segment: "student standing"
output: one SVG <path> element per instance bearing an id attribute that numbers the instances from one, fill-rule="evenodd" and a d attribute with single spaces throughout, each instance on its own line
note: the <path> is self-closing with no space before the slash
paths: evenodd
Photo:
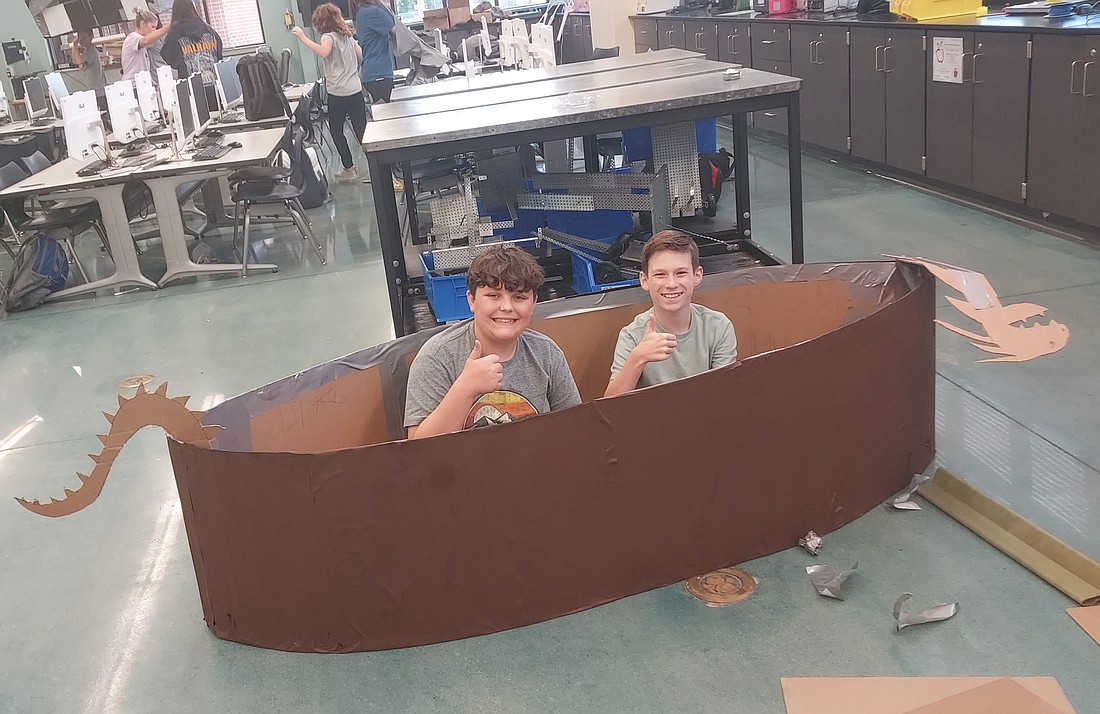
<path id="1" fill-rule="evenodd" d="M 654 306 L 621 329 L 616 345 L 610 381 L 604 396 L 614 396 L 638 388 L 671 381 L 733 363 L 736 359 L 736 338 L 732 323 L 723 313 L 692 303 L 693 292 L 702 280 L 703 270 L 699 262 L 698 249 L 693 239 L 680 231 L 666 230 L 655 233 L 643 247 L 640 279 L 641 287 L 650 294 Z"/>
<path id="2" fill-rule="evenodd" d="M 389 102 L 394 84 L 393 62 L 389 39 L 391 31 L 395 24 L 394 17 L 381 0 L 355 0 L 358 6 L 355 18 L 355 28 L 362 55 L 361 78 L 364 90 L 368 93 L 373 102 Z"/>
<path id="3" fill-rule="evenodd" d="M 91 30 L 79 30 L 72 45 L 72 53 L 73 61 L 82 71 L 86 87 L 95 92 L 97 103 L 101 111 L 107 111 L 107 106 L 105 92 L 105 78 L 101 59 L 98 48 L 93 42 L 93 35 Z"/>
<path id="4" fill-rule="evenodd" d="M 157 27 L 159 19 L 154 13 L 146 9 L 137 10 L 135 22 L 135 30 L 124 39 L 122 47 L 122 75 L 124 79 L 131 79 L 141 71 L 154 71 L 149 51 L 150 46 L 162 38 L 169 30 L 169 26 Z"/>
<path id="5" fill-rule="evenodd" d="M 178 77 L 186 77 L 197 72 L 201 73 L 211 107 L 217 106 L 215 86 L 216 72 L 214 65 L 223 58 L 223 47 L 222 40 L 215 30 L 202 20 L 191 0 L 175 0 L 172 7 L 171 27 L 165 37 L 161 54 L 164 61 L 174 69 Z"/>
<path id="6" fill-rule="evenodd" d="M 320 35 L 320 42 L 315 42 L 307 37 L 301 27 L 294 27 L 291 32 L 313 52 L 322 58 L 328 99 L 328 119 L 330 131 L 344 168 L 335 174 L 336 180 L 349 181 L 359 177 L 344 130 L 345 120 L 350 120 L 357 142 L 361 142 L 366 125 L 366 109 L 360 73 L 362 53 L 338 7 L 331 3 L 323 3 L 312 12 L 311 23 Z"/>

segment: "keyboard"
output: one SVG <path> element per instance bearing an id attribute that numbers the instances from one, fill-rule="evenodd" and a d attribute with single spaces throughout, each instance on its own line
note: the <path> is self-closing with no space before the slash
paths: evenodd
<path id="1" fill-rule="evenodd" d="M 230 151 L 233 147 L 219 144 L 215 144 L 201 149 L 194 154 L 192 158 L 199 161 L 206 160 L 211 160 L 220 158 Z"/>
<path id="2" fill-rule="evenodd" d="M 97 174 L 108 167 L 108 165 L 104 160 L 96 159 L 91 162 L 76 172 L 78 176 L 85 177 Z"/>
<path id="3" fill-rule="evenodd" d="M 224 136 L 205 135 L 194 138 L 194 144 L 196 148 L 206 148 L 212 146 L 221 144 L 224 140 Z"/>
<path id="4" fill-rule="evenodd" d="M 242 111 L 228 111 L 221 114 L 219 120 L 223 123 L 234 123 L 243 121 L 244 115 Z"/>

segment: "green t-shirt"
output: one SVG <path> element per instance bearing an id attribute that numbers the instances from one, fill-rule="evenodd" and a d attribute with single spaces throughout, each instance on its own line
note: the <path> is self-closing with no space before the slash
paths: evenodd
<path id="1" fill-rule="evenodd" d="M 645 366 L 637 386 L 643 387 L 675 380 L 733 363 L 736 359 L 736 338 L 732 322 L 722 313 L 699 305 L 691 304 L 692 318 L 687 334 L 677 335 L 677 347 L 671 356 L 663 361 L 650 363 Z M 653 308 L 637 316 L 632 322 L 622 328 L 617 341 L 611 373 L 612 377 L 618 374 L 632 351 L 643 340 Z M 667 331 L 658 322 L 656 326 L 658 331 Z"/>

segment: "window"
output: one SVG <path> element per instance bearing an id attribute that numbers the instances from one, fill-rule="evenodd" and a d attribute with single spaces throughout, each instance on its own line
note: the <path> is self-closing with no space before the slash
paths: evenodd
<path id="1" fill-rule="evenodd" d="M 197 5 L 209 23 L 222 39 L 224 49 L 236 48 L 264 44 L 264 35 L 257 0 L 201 0 Z"/>

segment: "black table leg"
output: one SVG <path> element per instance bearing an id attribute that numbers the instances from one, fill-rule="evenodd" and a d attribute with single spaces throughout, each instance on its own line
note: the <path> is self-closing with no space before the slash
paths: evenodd
<path id="1" fill-rule="evenodd" d="M 410 232 L 410 243 L 417 244 L 419 237 L 419 217 L 416 202 L 416 197 L 413 182 L 413 176 L 410 162 L 401 162 L 401 169 L 408 224 Z"/>
<path id="2" fill-rule="evenodd" d="M 371 186 L 387 283 L 395 337 L 402 337 L 405 333 L 404 306 L 408 280 L 395 191 L 392 179 L 392 164 L 379 162 L 375 157 L 368 155 L 368 167 L 372 181 Z"/>
<path id="3" fill-rule="evenodd" d="M 582 143 L 584 156 L 585 172 L 590 173 L 596 173 L 600 172 L 600 159 L 598 149 L 598 141 L 595 135 L 583 136 Z"/>
<path id="4" fill-rule="evenodd" d="M 803 208 L 800 124 L 800 106 L 798 92 L 789 94 L 788 117 L 788 138 L 791 236 L 792 263 L 804 263 Z"/>
<path id="5" fill-rule="evenodd" d="M 732 116 L 734 151 L 733 160 L 737 234 L 741 238 L 750 239 L 751 234 L 750 189 L 748 151 L 748 122 L 746 113 L 739 113 Z"/>

